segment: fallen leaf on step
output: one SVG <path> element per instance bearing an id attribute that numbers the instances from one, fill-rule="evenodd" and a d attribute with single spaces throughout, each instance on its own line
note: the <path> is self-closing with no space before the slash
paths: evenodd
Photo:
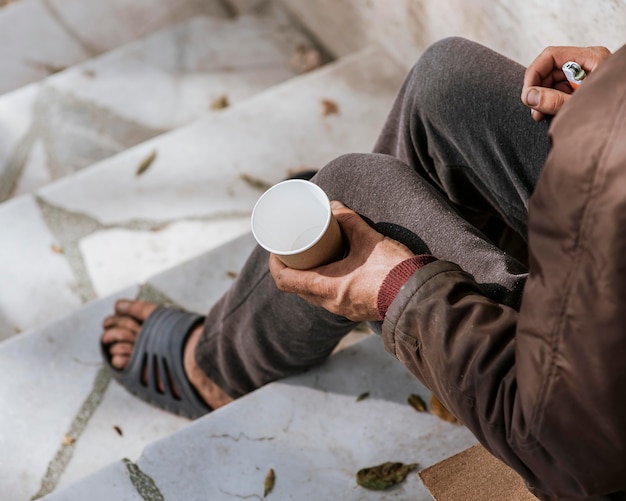
<path id="1" fill-rule="evenodd" d="M 409 405 L 419 412 L 427 412 L 427 409 L 426 404 L 422 398 L 418 395 L 416 394 L 412 394 L 408 397 L 407 401 Z"/>
<path id="2" fill-rule="evenodd" d="M 291 168 L 287 170 L 286 177 L 301 178 L 299 179 L 305 178 L 309 179 L 320 169 L 305 166 L 301 166 L 297 168 Z"/>
<path id="3" fill-rule="evenodd" d="M 356 398 L 356 402 L 359 402 L 369 397 L 370 393 L 369 392 L 366 392 L 362 393 Z"/>
<path id="4" fill-rule="evenodd" d="M 388 462 L 368 468 L 364 468 L 358 471 L 356 477 L 357 484 L 362 487 L 371 490 L 383 490 L 404 481 L 407 475 L 418 466 L 417 463 L 407 464 L 406 465 L 400 462 Z"/>
<path id="5" fill-rule="evenodd" d="M 136 176 L 139 176 L 145 173 L 154 161 L 155 160 L 157 155 L 157 151 L 153 150 L 148 156 L 141 161 L 136 171 Z"/>
<path id="6" fill-rule="evenodd" d="M 56 253 L 58 254 L 62 254 L 64 253 L 64 249 L 62 246 L 54 244 L 51 244 L 51 250 Z"/>
<path id="7" fill-rule="evenodd" d="M 26 59 L 24 63 L 47 73 L 50 75 L 63 71 L 68 67 L 64 65 L 59 65 L 52 63 L 46 63 L 46 62 L 30 60 Z"/>
<path id="8" fill-rule="evenodd" d="M 336 102 L 332 100 L 328 99 L 324 99 L 321 101 L 322 107 L 322 114 L 323 116 L 327 116 L 340 113 L 339 112 L 339 108 Z"/>
<path id="9" fill-rule="evenodd" d="M 462 424 L 456 417 L 445 408 L 443 404 L 439 401 L 435 395 L 432 395 L 430 401 L 430 409 L 432 414 L 436 416 L 445 421 L 458 425 Z"/>
<path id="10" fill-rule="evenodd" d="M 220 110 L 226 108 L 230 105 L 228 97 L 224 95 L 213 100 L 210 107 L 214 110 Z"/>
<path id="11" fill-rule="evenodd" d="M 69 435 L 65 435 L 62 440 L 62 442 L 61 442 L 63 446 L 68 446 L 74 443 L 75 442 L 75 438 Z"/>
<path id="12" fill-rule="evenodd" d="M 265 497 L 273 490 L 275 483 L 275 474 L 274 469 L 270 468 L 265 478 L 264 485 L 264 497 Z"/>
<path id="13" fill-rule="evenodd" d="M 303 73 L 311 71 L 321 66 L 322 64 L 322 58 L 320 52 L 317 50 L 300 44 L 295 50 L 289 62 L 291 68 L 296 72 Z"/>
<path id="14" fill-rule="evenodd" d="M 227 271 L 226 274 L 228 278 L 232 279 L 236 279 L 238 275 L 238 273 L 234 271 Z"/>
<path id="15" fill-rule="evenodd" d="M 270 188 L 273 185 L 262 180 L 245 173 L 240 174 L 240 179 L 247 183 L 251 188 L 256 189 L 263 192 Z"/>

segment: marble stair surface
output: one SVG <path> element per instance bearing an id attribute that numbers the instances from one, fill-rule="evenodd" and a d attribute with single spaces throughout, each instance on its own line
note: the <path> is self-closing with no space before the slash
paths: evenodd
<path id="1" fill-rule="evenodd" d="M 295 76 L 294 61 L 298 51 L 315 51 L 312 41 L 289 24 L 289 20 L 275 9 L 263 15 L 250 15 L 227 19 L 198 15 L 49 77 L 0 96 L 0 202 L 20 193 L 31 192 L 55 179 L 65 176 L 152 137 L 190 122 L 201 116 L 246 98 L 265 88 Z"/>
<path id="2" fill-rule="evenodd" d="M 371 47 L 265 90 L 246 100 L 165 133 L 50 184 L 31 194 L 20 195 L 0 205 L 0 259 L 3 265 L 0 275 L 0 338 L 5 338 L 61 318 L 88 301 L 104 297 L 249 231 L 249 214 L 258 196 L 268 186 L 299 169 L 319 168 L 345 152 L 370 151 L 405 74 L 381 48 Z"/>
<path id="3" fill-rule="evenodd" d="M 145 446 L 187 425 L 188 421 L 148 406 L 111 381 L 101 362 L 98 343 L 102 319 L 111 312 L 115 298 L 136 296 L 173 303 L 192 311 L 206 312 L 234 277 L 253 244 L 249 231 L 249 214 L 262 190 L 295 171 L 320 167 L 343 152 L 370 151 L 405 74 L 380 48 L 372 47 L 277 85 L 216 113 L 209 114 L 45 186 L 34 193 L 18 196 L 0 205 L 0 259 L 4 260 L 0 277 L 0 322 L 8 335 L 0 344 L 0 364 L 7 372 L 0 382 L 0 448 L 11 453 L 0 456 L 0 499 L 35 499 L 76 482 L 121 458 L 138 458 Z M 146 168 L 145 158 L 154 158 Z"/>
<path id="4" fill-rule="evenodd" d="M 0 82 L 0 95 L 52 74 L 195 15 L 202 14 L 224 18 L 233 15 L 227 3 L 212 0 L 119 0 L 18 0 L 0 8 L 0 32 L 2 36 L 0 47 L 0 60 L 2 64 L 2 78 Z"/>
<path id="5" fill-rule="evenodd" d="M 366 491 L 355 484 L 355 472 L 362 468 L 392 461 L 418 464 L 417 469 L 425 468 L 475 443 L 467 429 L 444 421 L 427 412 L 418 412 L 406 403 L 409 394 L 418 394 L 428 402 L 429 392 L 383 349 L 380 338 L 372 335 L 334 354 L 325 364 L 306 373 L 268 385 L 194 422 L 158 410 L 129 395 L 102 367 L 98 343 L 101 322 L 117 297 L 136 297 L 172 304 L 190 311 L 206 312 L 231 283 L 255 243 L 249 233 L 114 295 L 89 303 L 61 320 L 0 343 L 0 363 L 7 376 L 1 379 L 0 448 L 0 498 L 7 501 L 45 498 L 52 500 L 198 500 L 263 499 L 264 478 L 271 467 L 276 473 L 275 487 L 267 499 L 343 499 L 350 500 L 431 499 L 414 471 L 401 486 L 382 493 Z"/>

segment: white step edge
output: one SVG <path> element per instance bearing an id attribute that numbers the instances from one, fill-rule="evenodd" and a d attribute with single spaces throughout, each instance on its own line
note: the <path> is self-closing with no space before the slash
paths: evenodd
<path id="1" fill-rule="evenodd" d="M 443 421 L 428 412 L 418 412 L 406 403 L 409 395 L 418 394 L 428 403 L 430 393 L 416 379 L 386 353 L 378 336 L 370 337 L 332 356 L 325 364 L 304 374 L 268 385 L 148 446 L 139 458 L 126 458 L 77 483 L 46 497 L 50 501 L 80 501 L 88 495 L 94 501 L 113 499 L 209 499 L 213 500 L 264 499 L 264 479 L 270 469 L 274 469 L 276 481 L 268 499 L 372 501 L 404 499 L 433 501 L 416 473 L 476 443 L 476 439 L 466 428 Z M 389 462 L 418 463 L 416 468 L 400 485 L 386 491 L 370 491 L 356 485 L 355 476 L 359 469 Z M 370 395 L 361 401 L 357 398 L 366 391 Z"/>
<path id="2" fill-rule="evenodd" d="M 37 82 L 0 96 L 0 160 L 0 200 L 27 192 L 32 192 L 55 179 L 67 175 L 161 133 L 188 123 L 204 115 L 215 112 L 212 106 L 226 98 L 226 104 L 238 102 L 264 89 L 298 75 L 292 63 L 299 47 L 313 48 L 312 42 L 299 31 L 285 23 L 279 15 L 241 16 L 235 19 L 214 18 L 202 15 L 195 16 Z"/>

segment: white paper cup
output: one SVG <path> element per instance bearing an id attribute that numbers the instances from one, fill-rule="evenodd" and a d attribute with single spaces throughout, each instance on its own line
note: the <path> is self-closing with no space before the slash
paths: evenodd
<path id="1" fill-rule="evenodd" d="M 254 237 L 263 248 L 277 256 L 286 266 L 297 269 L 310 269 L 340 259 L 343 252 L 343 242 L 339 226 L 331 211 L 329 199 L 323 190 L 315 184 L 304 180 L 294 179 L 281 182 L 269 189 L 259 198 L 252 213 L 251 224 Z"/>

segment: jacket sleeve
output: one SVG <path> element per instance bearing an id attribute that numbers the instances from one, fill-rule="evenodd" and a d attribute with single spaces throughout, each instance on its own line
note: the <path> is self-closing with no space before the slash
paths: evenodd
<path id="1" fill-rule="evenodd" d="M 520 312 L 487 299 L 472 277 L 450 262 L 440 261 L 428 264 L 414 274 L 396 296 L 382 325 L 385 348 L 407 366 L 476 436 L 487 448 L 519 472 L 531 486 L 554 499 L 614 499 L 600 496 L 626 490 L 626 403 L 623 398 L 626 376 L 626 141 L 626 49 L 622 49 L 595 71 L 554 120 L 551 130 L 554 145 L 530 202 L 529 217 L 530 266 Z"/>

